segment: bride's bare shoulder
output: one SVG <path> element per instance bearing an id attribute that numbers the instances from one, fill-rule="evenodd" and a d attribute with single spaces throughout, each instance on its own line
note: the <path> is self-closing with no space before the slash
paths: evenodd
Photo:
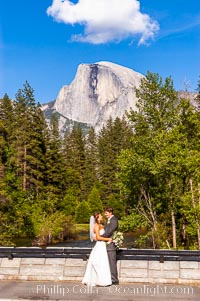
<path id="1" fill-rule="evenodd" d="M 96 223 L 95 222 L 94 229 L 95 232 L 100 231 L 101 227 L 101 225 Z"/>

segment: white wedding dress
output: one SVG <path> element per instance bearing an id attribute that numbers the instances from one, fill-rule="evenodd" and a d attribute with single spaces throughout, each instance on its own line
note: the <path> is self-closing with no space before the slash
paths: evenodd
<path id="1" fill-rule="evenodd" d="M 111 275 L 107 252 L 106 247 L 106 242 L 104 241 L 97 241 L 95 245 L 90 254 L 86 270 L 82 283 L 87 285 L 90 286 L 97 286 L 95 285 L 104 286 L 111 285 L 112 283 L 111 279 Z M 105 229 L 101 229 L 100 231 L 100 235 L 103 235 Z"/>

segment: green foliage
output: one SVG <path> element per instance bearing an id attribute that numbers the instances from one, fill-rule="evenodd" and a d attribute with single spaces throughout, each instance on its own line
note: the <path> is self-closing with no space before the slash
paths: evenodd
<path id="1" fill-rule="evenodd" d="M 86 168 L 85 161 L 85 137 L 84 137 L 81 129 L 79 125 L 78 127 L 73 127 L 71 134 L 67 134 L 64 140 L 64 144 L 63 149 L 65 160 L 65 166 L 68 177 L 67 181 L 71 183 L 71 185 L 72 185 L 76 184 L 83 198 L 86 197 L 87 191 L 86 192 L 85 177 L 85 166 Z"/>
<path id="2" fill-rule="evenodd" d="M 195 184 L 199 183 L 199 139 L 200 129 L 198 117 L 194 109 L 189 100 L 185 99 L 179 99 L 173 88 L 173 84 L 170 78 L 167 78 L 164 83 L 159 75 L 148 73 L 146 78 L 142 80 L 141 87 L 135 91 L 138 98 L 137 111 L 133 111 L 129 114 L 129 118 L 132 123 L 134 131 L 131 148 L 121 152 L 119 160 L 120 170 L 119 175 L 121 183 L 120 188 L 127 196 L 128 204 L 136 210 L 146 221 L 149 231 L 148 235 L 152 238 L 152 243 L 154 247 L 172 247 L 176 248 L 178 244 L 183 244 L 187 247 L 186 243 L 181 237 L 183 221 L 190 224 L 196 232 L 199 227 L 199 217 L 197 213 L 194 222 L 189 221 L 189 212 L 183 201 L 187 192 L 190 188 L 189 183 L 192 179 Z M 197 211 L 196 201 L 194 198 L 193 206 Z M 169 221 L 169 223 L 163 223 L 163 219 Z M 187 203 L 192 203 L 190 194 L 190 202 L 188 198 Z M 185 207 L 184 213 L 180 214 Z M 188 236 L 190 232 L 186 230 Z"/>
<path id="3" fill-rule="evenodd" d="M 77 223 L 88 223 L 88 222 L 90 218 L 91 212 L 90 214 L 90 209 L 89 204 L 85 201 L 83 201 L 79 203 L 76 208 L 75 213 L 75 219 Z"/>
<path id="4" fill-rule="evenodd" d="M 62 201 L 60 202 L 59 207 L 66 215 L 74 216 L 75 214 L 75 210 L 78 204 L 78 198 L 77 191 L 74 189 L 77 187 L 71 187 L 73 188 L 69 188 L 66 195 L 64 197 Z"/>
<path id="5" fill-rule="evenodd" d="M 48 133 L 45 146 L 46 146 L 45 159 L 45 173 L 44 171 L 45 177 L 45 188 L 48 194 L 50 193 L 56 197 L 59 195 L 64 196 L 65 192 L 66 178 L 65 173 L 64 158 L 63 154 L 61 150 L 62 143 L 59 134 L 58 124 L 58 120 L 55 114 L 53 114 L 50 125 L 50 129 Z"/>
<path id="6" fill-rule="evenodd" d="M 91 187 L 93 187 L 94 183 L 97 183 L 98 181 L 98 170 L 97 165 L 98 159 L 97 140 L 97 136 L 94 130 L 94 128 L 91 128 L 86 138 L 85 153 L 85 176 L 86 190 L 87 194 L 90 193 Z"/>
<path id="7" fill-rule="evenodd" d="M 96 212 L 101 212 L 102 214 L 103 210 L 102 201 L 101 202 L 100 194 L 97 188 L 95 187 L 97 186 L 94 186 L 91 191 L 88 197 L 88 203 L 90 210 L 90 214 L 92 215 Z"/>
<path id="8" fill-rule="evenodd" d="M 99 134 L 97 146 L 98 148 L 98 173 L 100 181 L 102 185 L 102 196 L 105 201 L 105 205 L 107 205 L 107 201 L 109 197 L 114 195 L 118 200 L 122 197 L 120 194 L 120 190 L 118 186 L 118 179 L 116 178 L 116 174 L 118 170 L 118 166 L 117 159 L 122 149 L 130 147 L 130 139 L 132 136 L 132 131 L 125 119 L 120 120 L 118 117 L 114 121 L 110 118 L 107 123 L 100 132 Z"/>
<path id="9" fill-rule="evenodd" d="M 37 240 L 38 244 L 45 244 L 50 243 L 56 238 L 64 231 L 66 231 L 67 227 L 67 222 L 66 217 L 63 213 L 57 212 L 47 215 L 46 213 L 41 210 L 36 209 L 32 216 L 32 221 L 34 234 Z"/>
<path id="10" fill-rule="evenodd" d="M 0 246 L 4 247 L 8 247 L 15 246 L 15 245 L 11 239 L 9 238 L 11 237 L 8 237 L 4 234 L 0 234 Z"/>
<path id="11" fill-rule="evenodd" d="M 114 215 L 116 215 L 119 219 L 123 217 L 125 214 L 125 207 L 124 203 L 122 199 L 120 199 L 118 194 L 112 195 L 111 195 L 105 200 L 106 204 L 106 206 L 111 207 L 114 209 Z"/>
<path id="12" fill-rule="evenodd" d="M 47 126 L 39 104 L 35 103 L 34 92 L 28 82 L 16 93 L 16 100 L 11 100 L 6 94 L 0 101 L 0 244 L 12 245 L 12 238 L 23 236 L 32 236 L 41 244 L 68 238 L 72 235 L 74 230 L 73 225 L 75 219 L 79 223 L 88 223 L 90 215 L 97 211 L 103 211 L 103 207 L 111 205 L 114 209 L 114 213 L 120 220 L 120 230 L 124 232 L 140 229 L 145 230 L 145 235 L 136 242 L 138 247 L 145 247 L 144 242 L 148 247 L 161 248 L 175 248 L 200 249 L 200 210 L 199 206 L 200 190 L 200 139 L 199 84 L 197 90 L 198 94 L 195 102 L 191 103 L 189 99 L 180 99 L 173 86 L 173 80 L 169 77 L 164 80 L 157 74 L 148 72 L 136 92 L 138 99 L 136 106 L 138 110 L 131 110 L 127 115 L 129 122 L 124 118 L 109 119 L 97 135 L 92 127 L 86 137 L 80 126 L 75 123 L 72 131 L 63 138 L 59 136 L 58 120 L 56 114 L 52 114 L 51 123 Z"/>
<path id="13" fill-rule="evenodd" d="M 134 231 L 142 229 L 147 227 L 147 222 L 137 211 L 132 209 L 129 215 L 127 215 L 120 220 L 119 223 L 119 230 L 123 232 Z"/>

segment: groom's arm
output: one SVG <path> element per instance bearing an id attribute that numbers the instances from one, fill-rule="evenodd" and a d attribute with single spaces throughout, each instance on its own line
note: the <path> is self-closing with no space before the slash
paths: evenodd
<path id="1" fill-rule="evenodd" d="M 118 219 L 115 217 L 113 217 L 110 221 L 110 223 L 106 226 L 105 231 L 105 233 L 101 236 L 106 237 L 110 237 L 112 236 L 114 231 L 117 230 L 118 226 Z"/>

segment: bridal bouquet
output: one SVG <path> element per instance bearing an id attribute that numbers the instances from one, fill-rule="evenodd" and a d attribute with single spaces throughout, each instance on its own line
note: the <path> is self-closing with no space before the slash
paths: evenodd
<path id="1" fill-rule="evenodd" d="M 112 239 L 116 247 L 116 249 L 120 249 L 118 248 L 122 247 L 124 239 L 123 234 L 122 232 L 116 231 L 113 233 Z"/>

